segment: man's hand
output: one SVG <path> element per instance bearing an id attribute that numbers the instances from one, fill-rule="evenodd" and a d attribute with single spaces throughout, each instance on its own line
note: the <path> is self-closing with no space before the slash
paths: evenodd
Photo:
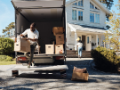
<path id="1" fill-rule="evenodd" d="M 20 37 L 24 37 L 24 35 L 20 34 Z"/>

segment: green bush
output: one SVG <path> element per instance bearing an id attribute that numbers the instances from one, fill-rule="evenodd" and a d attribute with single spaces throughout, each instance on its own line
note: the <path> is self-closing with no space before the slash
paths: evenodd
<path id="1" fill-rule="evenodd" d="M 9 56 L 5 55 L 0 55 L 0 61 L 13 61 L 13 58 Z"/>
<path id="2" fill-rule="evenodd" d="M 107 71 L 115 71 L 115 73 L 120 65 L 120 57 L 116 55 L 114 50 L 112 50 L 102 47 L 98 46 L 100 47 L 95 48 L 97 49 L 92 50 L 91 54 L 94 59 L 95 64 L 97 68 Z"/>
<path id="3" fill-rule="evenodd" d="M 14 47 L 14 41 L 12 39 L 6 38 L 0 38 L 0 55 L 9 55 L 13 53 Z"/>

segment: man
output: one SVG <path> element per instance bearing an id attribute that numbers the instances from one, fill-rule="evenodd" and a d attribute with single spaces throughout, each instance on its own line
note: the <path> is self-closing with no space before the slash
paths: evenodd
<path id="1" fill-rule="evenodd" d="M 32 23 L 30 26 L 30 28 L 25 30 L 22 34 L 20 34 L 21 37 L 25 36 L 26 34 L 28 38 L 26 38 L 27 41 L 28 39 L 31 44 L 30 49 L 31 47 L 30 54 L 31 54 L 30 57 L 29 63 L 28 66 L 29 69 L 32 61 L 33 64 L 33 56 L 35 49 L 36 46 L 38 41 L 39 35 L 39 34 L 38 30 L 34 29 L 36 28 L 36 23 Z"/>

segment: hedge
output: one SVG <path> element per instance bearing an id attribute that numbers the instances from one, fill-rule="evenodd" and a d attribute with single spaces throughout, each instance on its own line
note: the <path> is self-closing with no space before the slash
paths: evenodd
<path id="1" fill-rule="evenodd" d="M 92 50 L 91 54 L 94 59 L 94 60 L 96 67 L 100 69 L 105 71 L 109 71 L 116 72 L 120 66 L 120 57 L 116 55 L 114 50 L 112 50 L 102 47 L 98 46 L 100 47 L 98 47 L 93 50 Z"/>
<path id="2" fill-rule="evenodd" d="M 14 41 L 12 39 L 6 38 L 0 38 L 0 55 L 11 55 L 13 53 L 14 47 Z"/>
<path id="3" fill-rule="evenodd" d="M 5 55 L 0 55 L 0 61 L 13 61 L 13 58 L 9 56 Z"/>

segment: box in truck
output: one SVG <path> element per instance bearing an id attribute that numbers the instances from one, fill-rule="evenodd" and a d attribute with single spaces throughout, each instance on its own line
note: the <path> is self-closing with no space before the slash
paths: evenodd
<path id="1" fill-rule="evenodd" d="M 14 51 L 19 52 L 30 52 L 30 42 L 22 38 L 20 40 L 14 43 Z"/>
<path id="2" fill-rule="evenodd" d="M 33 22 L 37 23 L 36 24 L 36 28 L 39 32 L 39 37 L 38 42 L 41 48 L 40 49 L 41 53 L 39 54 L 35 54 L 34 52 L 34 58 L 33 58 L 35 66 L 44 65 L 56 65 L 55 62 L 57 62 L 56 57 L 64 57 L 63 61 L 66 62 L 66 47 L 65 49 L 66 43 L 66 25 L 65 8 L 65 0 L 13 0 L 11 1 L 15 9 L 15 38 L 16 38 L 27 29 L 30 28 L 30 24 Z M 46 54 L 45 47 L 46 44 L 52 44 L 51 41 L 55 41 L 57 40 L 56 39 L 54 35 L 53 30 L 54 27 L 62 27 L 64 30 L 63 34 L 64 36 L 64 41 L 63 48 L 64 53 L 62 54 L 54 54 L 56 53 L 50 54 Z M 18 55 L 19 56 L 21 56 L 16 53 L 16 59 Z M 61 28 L 57 28 L 60 29 L 61 31 Z M 56 42 L 55 42 L 55 46 L 56 44 Z M 16 61 L 17 63 L 17 58 Z M 64 66 L 64 63 L 63 64 Z"/>

